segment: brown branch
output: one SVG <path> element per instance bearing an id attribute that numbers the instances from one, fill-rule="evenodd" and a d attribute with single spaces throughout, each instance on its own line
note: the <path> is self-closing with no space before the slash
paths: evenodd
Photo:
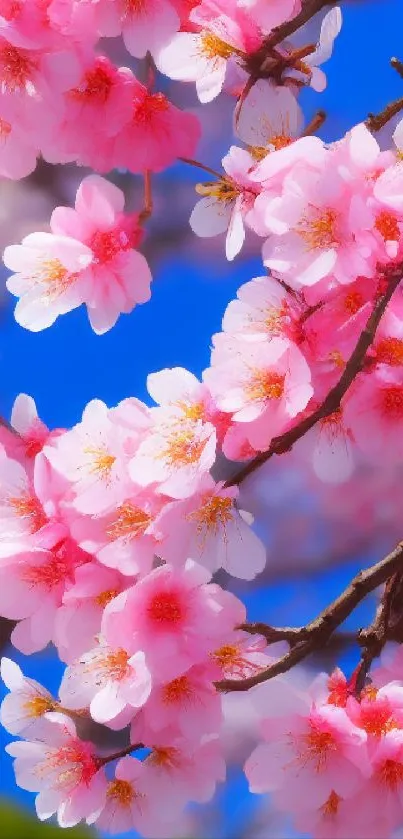
<path id="1" fill-rule="evenodd" d="M 151 171 L 147 169 L 144 174 L 144 202 L 143 209 L 139 215 L 139 225 L 143 224 L 151 215 L 153 210 L 153 197 L 152 192 Z"/>
<path id="2" fill-rule="evenodd" d="M 257 635 L 262 636 L 266 640 L 268 644 L 272 644 L 283 641 L 287 641 L 291 647 L 301 641 L 301 627 L 276 627 L 260 622 L 254 622 L 252 623 L 245 623 L 239 626 L 238 628 L 252 635 Z M 357 632 L 344 632 L 340 631 L 333 634 L 331 639 L 333 647 L 342 647 L 357 641 Z"/>
<path id="3" fill-rule="evenodd" d="M 136 743 L 128 746 L 119 751 L 107 756 L 97 758 L 97 762 L 100 767 L 122 758 L 129 755 L 133 752 L 140 749 L 144 748 L 144 745 L 141 743 Z"/>
<path id="4" fill-rule="evenodd" d="M 390 300 L 402 277 L 403 263 L 399 263 L 386 268 L 382 267 L 381 272 L 387 283 L 387 288 L 377 299 L 370 316 L 353 352 L 348 361 L 338 382 L 330 391 L 322 404 L 311 414 L 303 419 L 295 426 L 280 436 L 273 439 L 268 450 L 260 454 L 241 468 L 234 476 L 226 481 L 226 487 L 238 485 L 265 463 L 275 454 L 282 454 L 290 450 L 294 444 L 321 420 L 336 412 L 340 407 L 341 402 L 357 375 L 362 369 L 367 352 L 373 341 L 377 328 Z"/>
<path id="5" fill-rule="evenodd" d="M 208 173 L 221 180 L 224 176 L 215 170 L 204 164 L 196 160 L 184 157 L 178 157 L 179 161 L 192 166 L 200 169 Z"/>
<path id="6" fill-rule="evenodd" d="M 327 118 L 326 111 L 319 109 L 312 119 L 308 124 L 303 132 L 301 136 L 303 137 L 310 136 L 314 134 L 321 128 Z"/>
<path id="7" fill-rule="evenodd" d="M 273 29 L 271 33 L 265 41 L 266 47 L 273 48 L 289 37 L 313 18 L 320 11 L 327 6 L 335 5 L 329 0 L 305 0 L 301 10 L 297 16 L 290 20 Z"/>
<path id="8" fill-rule="evenodd" d="M 368 672 L 374 659 L 379 656 L 385 644 L 389 640 L 402 641 L 403 611 L 403 570 L 398 570 L 387 582 L 384 592 L 373 622 L 368 628 L 359 632 L 358 642 L 363 648 L 360 662 L 354 674 L 355 684 L 355 692 L 358 696 L 365 685 Z"/>
<path id="9" fill-rule="evenodd" d="M 337 629 L 367 595 L 398 573 L 403 574 L 403 542 L 397 546 L 393 552 L 379 562 L 368 569 L 359 572 L 339 597 L 335 600 L 312 621 L 298 630 L 299 640 L 293 635 L 293 645 L 287 653 L 267 668 L 248 678 L 237 680 L 224 679 L 216 683 L 216 688 L 221 692 L 238 691 L 246 691 L 255 686 L 287 672 L 314 652 L 323 648 Z"/>
<path id="10" fill-rule="evenodd" d="M 375 132 L 380 131 L 387 123 L 391 119 L 403 110 L 403 97 L 402 97 L 388 104 L 382 111 L 377 114 L 370 113 L 365 123 L 365 124 L 370 131 Z"/>
<path id="11" fill-rule="evenodd" d="M 403 78 L 403 62 L 398 59 L 399 58 L 393 57 L 390 62 L 392 67 L 396 70 L 399 75 Z"/>

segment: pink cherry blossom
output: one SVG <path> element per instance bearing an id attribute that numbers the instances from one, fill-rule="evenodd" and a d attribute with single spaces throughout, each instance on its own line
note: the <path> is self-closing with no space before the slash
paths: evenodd
<path id="1" fill-rule="evenodd" d="M 86 820 L 90 824 L 94 824 L 98 829 L 107 831 L 112 834 L 136 830 L 146 837 L 164 837 L 177 808 L 176 799 L 172 803 L 172 797 L 165 796 L 163 809 L 155 806 L 155 793 L 152 767 L 133 757 L 123 757 L 116 765 L 114 779 L 108 782 L 105 802 L 102 808 Z"/>
<path id="2" fill-rule="evenodd" d="M 7 752 L 15 757 L 14 766 L 18 785 L 25 789 L 37 792 L 36 805 L 38 817 L 43 821 L 56 813 L 60 826 L 70 827 L 99 810 L 104 802 L 106 793 L 106 779 L 104 771 L 97 762 L 92 744 L 84 742 L 77 737 L 74 723 L 66 716 L 56 713 L 50 713 L 47 718 L 52 722 L 52 726 L 43 742 L 15 742 L 6 747 Z"/>
<path id="3" fill-rule="evenodd" d="M 134 79 L 132 90 L 132 105 L 130 119 L 112 142 L 112 154 L 113 167 L 127 168 L 130 172 L 143 172 L 147 170 L 158 172 L 173 164 L 180 157 L 193 158 L 200 135 L 200 125 L 196 115 L 181 110 L 172 104 L 162 92 L 151 92 L 138 81 Z M 107 158 L 104 164 L 102 158 L 93 165 L 102 172 L 111 168 Z"/>
<path id="4" fill-rule="evenodd" d="M 208 582 L 209 574 L 189 559 L 184 568 L 177 570 L 168 565 L 157 568 L 130 589 L 120 595 L 106 607 L 102 627 L 107 643 L 112 646 L 128 645 L 128 653 L 134 653 L 140 649 L 145 653 L 146 663 L 156 681 L 165 682 L 180 676 L 193 665 L 203 661 L 211 649 L 219 644 L 219 640 L 245 619 L 244 608 L 240 601 L 231 594 Z"/>
<path id="5" fill-rule="evenodd" d="M 303 356 L 295 345 L 281 338 L 273 338 L 267 345 L 262 343 L 240 343 L 237 356 L 231 361 L 224 360 L 221 364 L 215 364 L 204 373 L 204 378 L 221 409 L 232 412 L 234 422 L 245 423 L 245 432 L 249 441 L 254 448 L 263 450 L 269 446 L 271 439 L 286 429 L 292 419 L 306 407 L 313 391 L 310 381 L 310 370 Z M 226 388 L 221 385 L 225 377 Z"/>
<path id="6" fill-rule="evenodd" d="M 49 724 L 43 715 L 58 708 L 58 704 L 47 690 L 35 680 L 25 677 L 17 664 L 4 656 L 1 660 L 1 677 L 10 692 L 3 700 L 0 710 L 1 725 L 12 734 L 40 739 Z"/>
<path id="7" fill-rule="evenodd" d="M 191 741 L 198 741 L 207 734 L 218 733 L 221 727 L 222 717 L 221 698 L 212 683 L 217 676 L 217 669 L 212 663 L 195 665 L 183 674 L 168 682 L 154 686 L 150 697 L 140 713 L 133 722 L 132 731 L 132 740 L 138 736 L 142 738 L 146 735 L 146 739 L 157 738 L 157 732 L 173 727 L 177 727 L 182 736 Z"/>
<path id="8" fill-rule="evenodd" d="M 169 729 L 153 736 L 147 744 L 153 750 L 146 760 L 146 764 L 152 769 L 154 793 L 159 798 L 171 797 L 182 805 L 189 800 L 203 802 L 210 800 L 214 793 L 217 782 L 224 781 L 226 774 L 225 762 L 222 755 L 219 739 L 213 735 L 205 736 L 200 744 L 193 743 L 182 737 L 178 736 Z"/>
<path id="9" fill-rule="evenodd" d="M 95 332 L 101 334 L 113 326 L 121 312 L 130 313 L 137 303 L 149 301 L 151 276 L 146 259 L 134 249 L 141 236 L 136 216 L 123 215 L 124 195 L 120 189 L 99 176 L 91 175 L 83 180 L 76 194 L 75 210 L 63 207 L 56 208 L 52 215 L 51 226 L 56 235 L 70 236 L 83 243 L 92 253 L 92 259 L 86 270 L 82 273 L 80 282 L 86 287 L 86 303 L 91 324 Z"/>
<path id="10" fill-rule="evenodd" d="M 239 6 L 246 10 L 250 16 L 263 31 L 267 33 L 287 20 L 296 16 L 299 12 L 301 8 L 301 0 L 272 0 L 268 3 L 263 0 L 240 0 Z"/>
<path id="11" fill-rule="evenodd" d="M 357 445 L 369 458 L 390 457 L 395 458 L 396 454 L 400 452 L 401 440 L 400 430 L 403 413 L 403 385 L 402 370 L 381 363 L 378 368 L 370 375 L 362 374 L 358 376 L 351 392 L 343 403 L 345 420 L 351 431 Z"/>
<path id="12" fill-rule="evenodd" d="M 28 654 L 44 648 L 53 639 L 55 619 L 67 585 L 74 577 L 75 568 L 89 561 L 90 557 L 78 548 L 72 541 L 65 537 L 58 540 L 55 533 L 53 537 L 55 543 L 47 548 L 34 548 L 30 551 L 16 552 L 13 556 L 3 559 L 0 564 L 0 615 L 18 621 L 12 633 L 11 639 L 15 647 Z"/>
<path id="13" fill-rule="evenodd" d="M 249 152 L 232 145 L 228 154 L 224 157 L 222 162 L 226 175 L 217 182 L 197 185 L 196 189 L 203 197 L 196 205 L 190 217 L 190 224 L 193 230 L 198 236 L 205 237 L 214 236 L 227 231 L 226 242 L 226 255 L 228 260 L 232 260 L 241 250 L 245 236 L 244 221 L 252 207 L 259 191 L 256 184 L 252 182 L 249 173 L 255 163 Z"/>
<path id="14" fill-rule="evenodd" d="M 81 656 L 66 669 L 60 687 L 60 699 L 65 708 L 78 709 L 89 706 L 91 716 L 97 722 L 105 724 L 127 710 L 132 714 L 147 701 L 151 688 L 151 677 L 144 660 L 144 654 L 140 651 L 130 657 L 123 648 L 111 649 L 100 640 L 99 645 Z"/>
<path id="15" fill-rule="evenodd" d="M 105 606 L 133 581 L 118 572 L 105 567 L 93 560 L 75 568 L 74 579 L 68 582 L 62 598 L 62 603 L 56 611 L 53 641 L 58 650 L 58 654 L 62 661 L 70 663 L 95 646 L 101 627 L 102 618 Z"/>
<path id="16" fill-rule="evenodd" d="M 160 533 L 157 523 L 159 514 L 164 505 L 162 498 L 152 494 L 147 489 L 137 494 L 134 493 L 115 508 L 106 514 L 93 517 L 84 516 L 77 518 L 71 523 L 71 533 L 81 547 L 85 550 L 95 555 L 102 564 L 110 568 L 116 568 L 123 574 L 131 576 L 148 573 L 152 568 L 154 557 L 159 551 Z"/>
<path id="17" fill-rule="evenodd" d="M 6 248 L 3 256 L 6 267 L 16 272 L 6 281 L 7 288 L 13 295 L 20 298 L 15 309 L 15 318 L 19 324 L 33 331 L 39 331 L 52 325 L 58 316 L 76 308 L 84 302 L 87 294 L 86 284 L 82 284 L 79 279 L 82 270 L 89 265 L 93 258 L 90 249 L 80 242 L 65 236 L 57 236 L 50 233 L 32 233 L 24 238 L 21 245 L 12 245 Z"/>
<path id="18" fill-rule="evenodd" d="M 81 513 L 102 513 L 114 508 L 125 501 L 130 491 L 130 483 L 127 467 L 130 451 L 129 446 L 134 446 L 135 439 L 139 443 L 149 423 L 146 407 L 135 400 L 128 408 L 131 412 L 129 426 L 120 421 L 119 406 L 115 409 L 109 409 L 101 400 L 92 400 L 85 408 L 81 422 L 70 431 L 58 437 L 52 444 L 44 447 L 44 453 L 54 469 L 71 482 L 74 495 L 72 502 L 74 508 Z"/>
<path id="19" fill-rule="evenodd" d="M 250 527 L 252 517 L 242 510 L 238 510 L 234 502 L 238 495 L 238 490 L 234 487 L 226 489 L 223 482 L 216 484 L 208 476 L 196 495 L 181 501 L 175 501 L 167 504 L 158 519 L 157 525 L 161 541 L 158 554 L 173 566 L 184 565 L 187 557 L 191 557 L 214 573 L 220 566 L 233 576 L 245 579 L 252 579 L 263 570 L 266 562 L 266 553 L 263 545 Z"/>
<path id="20" fill-rule="evenodd" d="M 287 147 L 296 138 L 300 135 L 303 129 L 303 115 L 296 98 L 288 87 L 278 87 L 269 80 L 260 79 L 252 88 L 243 102 L 235 121 L 235 130 L 240 139 L 252 149 L 252 155 L 258 160 L 271 152 Z"/>
<path id="21" fill-rule="evenodd" d="M 140 444 L 129 466 L 131 479 L 140 486 L 157 485 L 158 491 L 175 498 L 189 497 L 196 490 L 214 462 L 216 447 L 216 433 L 213 424 L 197 419 L 184 418 L 180 409 L 162 407 L 150 409 L 150 416 L 153 424 L 148 434 Z"/>

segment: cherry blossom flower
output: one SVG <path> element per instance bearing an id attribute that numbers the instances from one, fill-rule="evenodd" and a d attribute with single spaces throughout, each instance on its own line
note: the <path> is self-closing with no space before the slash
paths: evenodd
<path id="1" fill-rule="evenodd" d="M 285 148 L 293 142 L 300 134 L 303 128 L 303 115 L 296 98 L 289 88 L 277 86 L 268 80 L 260 79 L 252 88 L 243 102 L 235 121 L 235 133 L 249 148 L 253 158 L 258 161 L 271 152 Z"/>
<path id="2" fill-rule="evenodd" d="M 53 725 L 42 742 L 19 741 L 6 746 L 6 751 L 15 758 L 14 767 L 18 785 L 27 790 L 38 792 L 36 799 L 37 816 L 44 821 L 57 812 L 58 824 L 63 827 L 71 827 L 100 809 L 105 800 L 107 783 L 104 771 L 99 765 L 94 755 L 94 746 L 77 738 L 74 724 L 67 716 L 53 712 L 46 717 Z"/>
<path id="3" fill-rule="evenodd" d="M 91 716 L 97 722 L 105 724 L 127 710 L 132 713 L 147 702 L 151 688 L 151 677 L 144 660 L 144 654 L 140 651 L 130 657 L 123 648 L 113 649 L 104 644 L 101 638 L 98 646 L 82 655 L 80 659 L 72 663 L 65 671 L 60 687 L 60 698 L 65 708 L 78 709 L 89 706 Z"/>
<path id="4" fill-rule="evenodd" d="M 114 508 L 125 501 L 130 491 L 130 483 L 127 467 L 130 450 L 124 448 L 134 444 L 135 439 L 139 442 L 148 426 L 149 421 L 145 406 L 135 400 L 130 406 L 131 413 L 129 427 L 119 421 L 119 406 L 115 409 L 109 409 L 101 400 L 92 400 L 86 407 L 83 413 L 82 421 L 71 430 L 58 437 L 52 444 L 44 447 L 44 453 L 54 469 L 59 472 L 71 482 L 74 491 L 73 506 L 80 513 L 102 513 Z"/>
<path id="5" fill-rule="evenodd" d="M 252 517 L 244 511 L 238 510 L 234 503 L 239 491 L 234 487 L 225 489 L 223 482 L 216 484 L 208 477 L 204 481 L 196 495 L 181 501 L 175 501 L 166 505 L 158 518 L 157 525 L 161 541 L 158 552 L 161 557 L 174 566 L 183 565 L 189 555 L 213 573 L 221 567 L 233 576 L 245 579 L 252 579 L 263 570 L 266 562 L 266 553 L 263 545 L 250 527 Z"/>
<path id="6" fill-rule="evenodd" d="M 10 659 L 3 657 L 1 661 L 1 676 L 10 693 L 6 695 L 1 705 L 0 714 L 1 723 L 11 734 L 38 739 L 42 739 L 42 735 L 49 723 L 44 717 L 46 713 L 57 710 L 58 704 L 53 698 L 50 693 L 37 682 L 24 676 L 19 666 Z"/>
<path id="7" fill-rule="evenodd" d="M 166 682 L 181 675 L 192 666 L 203 661 L 213 647 L 218 645 L 220 637 L 224 636 L 245 619 L 244 608 L 240 601 L 231 594 L 208 582 L 209 573 L 189 559 L 184 568 L 177 570 L 168 565 L 155 569 L 133 587 L 120 595 L 105 608 L 102 631 L 109 646 L 118 647 L 128 644 L 128 652 L 133 654 L 140 649 L 145 653 L 146 663 L 156 682 Z"/>
<path id="8" fill-rule="evenodd" d="M 245 238 L 244 220 L 252 208 L 257 195 L 259 191 L 256 184 L 252 182 L 249 173 L 253 166 L 254 162 L 249 152 L 231 145 L 228 155 L 224 157 L 222 162 L 226 175 L 216 182 L 197 185 L 196 191 L 203 196 L 193 209 L 190 219 L 190 224 L 193 230 L 198 236 L 205 237 L 215 236 L 228 230 L 226 238 L 226 255 L 228 260 L 234 259 L 241 249 Z"/>
<path id="9" fill-rule="evenodd" d="M 273 338 L 267 345 L 260 342 L 240 344 L 237 356 L 230 361 L 225 360 L 220 364 L 215 364 L 204 373 L 204 378 L 221 409 L 232 412 L 233 421 L 245 424 L 245 432 L 249 441 L 254 448 L 263 450 L 269 446 L 271 439 L 285 430 L 291 420 L 307 406 L 313 392 L 310 382 L 310 370 L 302 354 L 295 345 L 281 338 Z M 225 389 L 222 385 L 224 378 L 226 382 Z"/>
<path id="10" fill-rule="evenodd" d="M 6 248 L 3 257 L 6 267 L 16 272 L 6 281 L 7 288 L 13 295 L 20 298 L 15 309 L 15 318 L 20 325 L 33 331 L 39 331 L 52 325 L 59 315 L 73 310 L 84 302 L 86 295 L 86 286 L 78 281 L 81 271 L 89 265 L 93 258 L 90 249 L 80 242 L 65 236 L 57 236 L 50 233 L 32 233 L 25 237 L 20 245 L 13 245 Z"/>
<path id="11" fill-rule="evenodd" d="M 158 485 L 158 491 L 175 498 L 187 497 L 197 490 L 203 478 L 207 474 L 215 459 L 216 443 L 216 433 L 213 424 L 198 419 L 184 418 L 180 409 L 162 407 L 150 409 L 150 414 L 153 424 L 148 434 L 140 444 L 129 466 L 130 476 L 133 481 L 140 486 Z"/>

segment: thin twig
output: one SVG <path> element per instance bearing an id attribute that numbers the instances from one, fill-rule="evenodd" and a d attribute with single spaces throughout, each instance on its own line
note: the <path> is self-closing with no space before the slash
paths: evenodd
<path id="1" fill-rule="evenodd" d="M 112 762 L 120 759 L 131 754 L 135 751 L 144 748 L 144 744 L 140 743 L 135 743 L 137 744 L 132 744 L 121 750 L 110 755 L 98 758 L 97 761 L 99 766 L 103 766 Z"/>
<path id="2" fill-rule="evenodd" d="M 403 62 L 398 59 L 399 58 L 393 57 L 390 62 L 392 67 L 397 71 L 399 75 L 403 78 Z"/>
<path id="3" fill-rule="evenodd" d="M 332 5 L 331 0 L 305 0 L 300 12 L 297 16 L 290 20 L 273 29 L 271 33 L 265 41 L 265 46 L 273 48 L 289 37 L 308 22 L 320 11 L 327 6 Z"/>
<path id="4" fill-rule="evenodd" d="M 325 110 L 318 110 L 312 119 L 308 124 L 303 132 L 301 136 L 303 137 L 310 136 L 314 134 L 321 128 L 325 121 L 327 117 Z"/>
<path id="5" fill-rule="evenodd" d="M 184 157 L 178 157 L 178 160 L 189 165 L 199 168 L 204 171 L 210 174 L 219 179 L 223 177 L 222 175 L 213 169 L 206 165 L 198 161 Z"/>
<path id="6" fill-rule="evenodd" d="M 402 97 L 388 104 L 384 109 L 377 114 L 370 113 L 365 123 L 368 129 L 373 132 L 380 131 L 387 123 L 391 119 L 403 110 L 403 97 Z"/>
<path id="7" fill-rule="evenodd" d="M 153 210 L 153 199 L 152 192 L 151 171 L 147 169 L 144 174 L 144 205 L 142 210 L 139 215 L 139 225 L 143 224 L 151 215 Z"/>
<path id="8" fill-rule="evenodd" d="M 336 599 L 312 621 L 299 629 L 299 640 L 293 635 L 293 645 L 287 653 L 267 668 L 252 676 L 244 679 L 236 680 L 225 679 L 216 683 L 216 688 L 221 692 L 240 691 L 246 691 L 255 686 L 287 672 L 314 652 L 323 648 L 337 629 L 367 595 L 389 579 L 397 572 L 401 572 L 403 567 L 403 541 L 395 549 L 392 553 L 368 569 L 360 572 L 350 583 L 340 596 Z"/>
<path id="9" fill-rule="evenodd" d="M 282 454 L 290 450 L 294 444 L 321 420 L 336 412 L 340 407 L 341 402 L 357 375 L 362 369 L 367 352 L 373 341 L 377 328 L 390 300 L 402 278 L 403 264 L 400 263 L 386 268 L 382 267 L 382 273 L 388 283 L 386 290 L 383 294 L 379 295 L 365 327 L 361 334 L 354 350 L 348 361 L 338 382 L 330 391 L 322 404 L 311 414 L 303 419 L 295 426 L 280 436 L 273 439 L 268 450 L 260 454 L 241 468 L 235 475 L 226 482 L 226 487 L 238 485 L 270 459 L 275 454 Z"/>

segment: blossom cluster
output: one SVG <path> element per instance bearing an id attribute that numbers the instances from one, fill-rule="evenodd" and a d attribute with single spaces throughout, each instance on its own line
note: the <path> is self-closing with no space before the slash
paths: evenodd
<path id="1" fill-rule="evenodd" d="M 400 650 L 396 653 L 386 649 L 386 657 L 390 661 L 373 670 L 373 683 L 356 696 L 353 687 L 339 669 L 329 677 L 321 674 L 305 694 L 294 688 L 290 679 L 258 688 L 251 697 L 260 717 L 263 742 L 257 746 L 246 762 L 245 769 L 251 791 L 258 793 L 271 792 L 275 808 L 283 812 L 291 813 L 297 830 L 319 839 L 339 839 L 343 837 L 381 839 L 392 834 L 402 823 L 403 813 L 403 689 Z"/>
<path id="2" fill-rule="evenodd" d="M 193 232 L 204 238 L 225 234 L 225 256 L 230 262 L 239 254 L 249 231 L 262 241 L 262 274 L 241 286 L 225 312 L 221 332 L 213 336 L 211 361 L 200 380 L 181 366 L 149 374 L 147 385 L 153 408 L 132 396 L 111 407 L 94 398 L 74 428 L 49 430 L 38 416 L 33 399 L 21 393 L 15 402 L 10 427 L 0 427 L 0 616 L 13 620 L 12 645 L 28 656 L 52 643 L 65 667 L 57 699 L 6 657 L 2 661 L 1 675 L 10 692 L 1 706 L 1 723 L 21 740 L 8 745 L 19 785 L 35 793 L 39 819 L 56 816 L 64 828 L 83 820 L 111 833 L 135 830 L 148 837 L 168 836 L 189 801 L 206 802 L 225 777 L 221 680 L 242 680 L 267 668 L 277 652 L 261 637 L 247 633 L 245 605 L 213 578 L 217 571 L 248 581 L 264 571 L 267 553 L 239 496 L 237 481 L 218 479 L 221 460 L 244 461 L 275 449 L 276 441 L 319 408 L 344 371 L 375 306 L 403 259 L 403 121 L 395 128 L 393 147 L 383 151 L 367 125 L 359 124 L 336 142 L 324 143 L 304 121 L 297 97 L 303 85 L 322 91 L 327 81 L 320 65 L 329 59 L 342 22 L 338 6 L 320 18 L 315 43 L 299 48 L 292 39 L 272 41 L 280 26 L 301 13 L 302 0 L 24 0 L 0 0 L 0 176 L 17 180 L 33 172 L 40 156 L 50 164 L 75 163 L 95 171 L 82 179 L 73 207 L 55 207 L 48 231 L 33 233 L 4 251 L 8 289 L 17 299 L 15 319 L 34 333 L 51 326 L 59 316 L 85 304 L 92 329 L 100 335 L 150 297 L 151 271 L 140 249 L 149 208 L 150 176 L 183 159 L 210 173 L 196 188 L 199 198 L 189 218 Z M 372 672 L 372 683 L 359 694 L 341 672 L 318 679 L 304 695 L 287 678 L 256 688 L 251 695 L 262 722 L 262 740 L 245 765 L 251 791 L 272 793 L 276 808 L 293 815 L 297 828 L 319 839 L 386 838 L 403 819 L 403 685 L 399 653 Z M 403 454 L 403 300 L 398 288 L 387 307 L 365 360 L 336 410 L 319 421 L 301 444 L 318 478 L 336 483 L 350 478 L 358 455 L 373 462 Z M 160 75 L 194 85 L 200 102 L 206 104 L 223 92 L 234 98 L 233 142 L 222 160 L 222 174 L 192 159 L 201 132 L 198 118 L 171 103 Z M 148 205 L 136 212 L 125 212 L 125 193 L 104 175 L 118 168 L 143 177 Z M 85 737 L 91 721 L 126 734 L 126 748 L 109 756 Z M 117 67 L 108 54 L 110 39 L 122 36 L 130 67 Z"/>
<path id="3" fill-rule="evenodd" d="M 57 703 L 37 683 L 24 679 L 14 663 L 3 660 L 3 677 L 11 691 L 2 708 L 2 722 L 10 732 L 29 738 L 7 748 L 14 757 L 18 784 L 39 793 L 36 802 L 39 818 L 47 818 L 57 811 L 60 825 L 69 826 L 83 818 L 113 832 L 134 827 L 149 836 L 161 835 L 188 800 L 203 801 L 212 796 L 216 782 L 225 778 L 225 764 L 220 750 L 221 698 L 214 683 L 225 676 L 240 678 L 268 665 L 264 639 L 254 640 L 240 628 L 247 616 L 241 600 L 211 581 L 212 572 L 224 566 L 231 574 L 249 579 L 265 567 L 265 549 L 250 527 L 250 516 L 235 506 L 237 491 L 213 480 L 208 471 L 215 457 L 215 430 L 212 423 L 197 418 L 201 405 L 190 398 L 192 393 L 203 399 L 203 386 L 181 368 L 150 376 L 150 392 L 177 400 L 153 409 L 130 397 L 111 410 L 97 399 L 87 405 L 82 421 L 69 431 L 49 431 L 39 419 L 32 399 L 20 394 L 11 417 L 16 434 L 3 429 L 0 462 L 0 515 L 2 534 L 0 574 L 0 615 L 16 621 L 11 643 L 27 655 L 53 643 L 66 666 Z M 146 752 L 143 762 L 129 755 L 117 764 L 115 778 L 106 777 L 103 759 L 77 733 L 73 722 L 84 714 L 114 730 L 130 728 L 132 744 L 141 743 Z M 162 813 L 153 803 L 162 796 L 173 809 Z"/>

